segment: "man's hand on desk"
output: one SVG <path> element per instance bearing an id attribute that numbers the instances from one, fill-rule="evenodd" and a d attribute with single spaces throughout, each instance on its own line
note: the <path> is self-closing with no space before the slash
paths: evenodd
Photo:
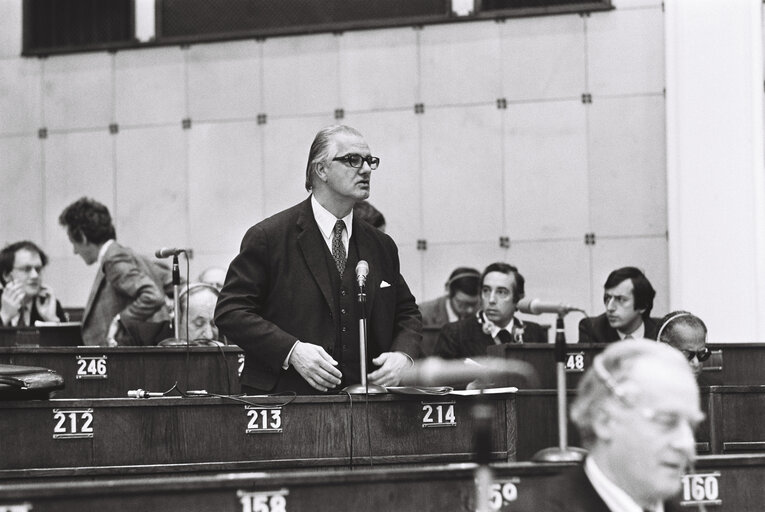
<path id="1" fill-rule="evenodd" d="M 371 362 L 381 367 L 368 374 L 368 379 L 371 384 L 375 384 L 383 386 L 397 386 L 401 381 L 403 370 L 413 365 L 411 359 L 401 352 L 386 352 L 381 354 Z"/>
<path id="2" fill-rule="evenodd" d="M 303 342 L 297 342 L 289 358 L 289 364 L 293 366 L 298 372 L 311 386 L 320 391 L 326 391 L 340 384 L 342 375 L 340 371 L 335 367 L 338 363 L 320 346 Z"/>

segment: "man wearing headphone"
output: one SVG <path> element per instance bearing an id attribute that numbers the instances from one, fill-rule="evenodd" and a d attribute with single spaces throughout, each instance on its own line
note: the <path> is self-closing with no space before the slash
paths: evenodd
<path id="1" fill-rule="evenodd" d="M 707 327 L 700 318 L 687 311 L 673 311 L 661 319 L 661 326 L 658 333 L 658 341 L 668 344 L 683 353 L 690 365 L 697 379 L 700 376 L 703 364 L 711 355 L 711 351 L 706 347 L 707 337 Z"/>
<path id="2" fill-rule="evenodd" d="M 478 308 L 480 303 L 480 272 L 474 268 L 466 267 L 458 267 L 451 274 L 445 286 L 447 294 L 440 297 L 423 303 L 419 306 L 423 319 L 423 327 L 441 328 L 445 323 L 454 322 L 472 316 Z"/>

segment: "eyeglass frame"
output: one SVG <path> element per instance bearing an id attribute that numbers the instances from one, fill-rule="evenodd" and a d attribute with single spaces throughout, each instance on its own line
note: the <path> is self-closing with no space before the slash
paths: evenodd
<path id="1" fill-rule="evenodd" d="M 374 157 L 370 155 L 364 156 L 357 153 L 348 153 L 348 154 L 338 157 L 333 158 L 332 161 L 340 161 L 344 163 L 350 167 L 359 169 L 363 168 L 364 161 L 366 162 L 371 170 L 375 170 L 378 168 L 380 161 L 380 157 Z M 356 157 L 360 158 L 358 167 L 351 163 L 351 157 Z"/>
<path id="2" fill-rule="evenodd" d="M 699 351 L 694 351 L 683 349 L 679 349 L 689 361 L 693 361 L 694 357 L 698 359 L 699 362 L 703 362 L 709 359 L 712 355 L 712 351 L 706 346 L 703 350 Z"/>
<path id="3" fill-rule="evenodd" d="M 13 269 L 22 272 L 26 274 L 31 274 L 32 270 L 35 270 L 37 274 L 41 273 L 45 267 L 45 265 L 41 265 L 37 266 L 33 265 L 26 265 L 28 266 L 18 267 L 14 266 Z"/>

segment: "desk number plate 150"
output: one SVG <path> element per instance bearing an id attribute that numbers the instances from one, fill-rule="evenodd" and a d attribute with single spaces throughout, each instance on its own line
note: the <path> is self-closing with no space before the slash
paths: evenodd
<path id="1" fill-rule="evenodd" d="M 77 355 L 76 358 L 77 368 L 76 375 L 76 379 L 108 379 L 107 364 L 107 355 L 93 356 L 85 356 Z"/>
<path id="2" fill-rule="evenodd" d="M 286 512 L 287 508 L 287 497 L 289 493 L 288 489 L 284 488 L 276 491 L 252 492 L 243 491 L 241 490 L 237 491 L 237 496 L 242 506 L 242 512 Z"/>
<path id="3" fill-rule="evenodd" d="M 449 401 L 447 402 L 422 402 L 422 409 L 423 413 L 422 424 L 422 428 L 445 427 L 456 427 L 455 401 Z"/>
<path id="4" fill-rule="evenodd" d="M 94 416 L 92 407 L 85 409 L 52 409 L 54 422 L 53 435 L 53 439 L 73 439 L 94 438 Z"/>
<path id="5" fill-rule="evenodd" d="M 283 433 L 282 420 L 282 410 L 280 406 L 269 407 L 251 406 L 245 406 L 247 421 L 246 434 L 279 433 Z"/>

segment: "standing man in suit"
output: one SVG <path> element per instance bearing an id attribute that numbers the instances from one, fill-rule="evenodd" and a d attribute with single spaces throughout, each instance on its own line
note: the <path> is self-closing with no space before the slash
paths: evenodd
<path id="1" fill-rule="evenodd" d="M 450 275 L 445 285 L 447 294 L 435 299 L 423 303 L 419 306 L 423 317 L 423 327 L 441 328 L 446 323 L 453 322 L 472 316 L 480 306 L 480 290 L 481 274 L 478 270 L 468 267 L 457 267 Z"/>
<path id="2" fill-rule="evenodd" d="M 115 345 L 121 329 L 120 319 L 160 322 L 168 318 L 164 300 L 163 283 L 168 281 L 160 266 L 156 265 L 116 242 L 116 235 L 110 214 L 106 206 L 92 199 L 84 197 L 66 207 L 59 217 L 60 224 L 65 227 L 75 254 L 79 255 L 88 266 L 97 263 L 98 269 L 82 318 L 82 334 L 85 345 Z"/>
<path id="3" fill-rule="evenodd" d="M 51 288 L 42 282 L 42 273 L 48 262 L 48 258 L 41 248 L 30 241 L 20 241 L 7 246 L 0 251 L 0 281 L 2 285 L 0 292 L 0 326 L 34 326 L 36 321 L 59 322 L 67 320 L 67 316 Z"/>
<path id="4" fill-rule="evenodd" d="M 504 343 L 547 343 L 541 326 L 532 322 L 525 322 L 515 316 L 518 301 L 525 295 L 525 280 L 516 267 L 502 262 L 490 264 L 481 275 L 481 291 L 482 309 L 474 315 L 456 322 L 447 324 L 442 328 L 435 346 L 433 355 L 446 359 L 462 359 L 486 355 L 488 346 Z"/>
<path id="5" fill-rule="evenodd" d="M 650 343 L 643 340 L 628 340 L 610 345 L 597 357 L 579 384 L 577 396 L 571 407 L 571 418 L 578 429 L 584 446 L 589 452 L 583 465 L 577 466 L 544 483 L 543 488 L 536 489 L 529 510 L 551 512 L 606 512 L 623 511 L 670 512 L 684 510 L 673 499 L 681 490 L 682 478 L 695 459 L 694 430 L 703 419 L 698 386 L 687 362 L 678 351 L 662 343 Z"/>
<path id="6" fill-rule="evenodd" d="M 579 322 L 579 343 L 608 343 L 625 339 L 647 338 L 655 340 L 658 333 L 658 325 L 650 316 L 656 292 L 642 271 L 634 267 L 624 267 L 613 271 L 608 277 L 604 285 L 605 290 L 603 298 L 606 312 L 597 317 L 586 317 Z"/>
<path id="7" fill-rule="evenodd" d="M 330 391 L 360 382 L 358 286 L 354 270 L 361 259 L 368 262 L 366 309 L 368 328 L 368 368 L 378 367 L 367 376 L 370 383 L 386 386 L 398 385 L 402 372 L 420 354 L 421 318 L 413 297 L 401 274 L 397 248 L 391 237 L 353 216 L 354 204 L 369 197 L 371 172 L 380 164 L 360 133 L 349 126 L 333 125 L 317 132 L 309 153 L 305 185 L 311 194 L 306 200 L 251 227 L 244 236 L 239 255 L 232 261 L 216 307 L 215 322 L 222 334 L 245 351 L 245 364 L 241 375 L 242 389 L 249 393 L 268 393 L 286 391 L 307 394 Z"/>

